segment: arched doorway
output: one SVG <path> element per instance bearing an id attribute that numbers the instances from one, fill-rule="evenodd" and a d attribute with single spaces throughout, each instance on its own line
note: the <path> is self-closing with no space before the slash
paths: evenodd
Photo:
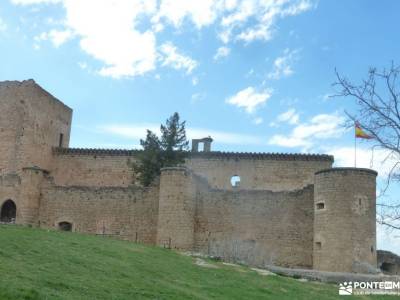
<path id="1" fill-rule="evenodd" d="M 59 222 L 58 224 L 58 228 L 62 231 L 72 231 L 72 223 L 64 221 L 63 222 Z"/>
<path id="2" fill-rule="evenodd" d="M 8 200 L 4 202 L 1 208 L 0 217 L 0 222 L 9 223 L 15 223 L 16 215 L 16 207 L 15 203 L 11 200 Z"/>

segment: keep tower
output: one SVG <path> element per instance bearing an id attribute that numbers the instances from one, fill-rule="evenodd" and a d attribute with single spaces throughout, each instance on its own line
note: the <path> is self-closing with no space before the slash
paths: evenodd
<path id="1" fill-rule="evenodd" d="M 25 224 L 36 225 L 39 203 L 41 181 L 43 177 L 52 167 L 52 147 L 68 147 L 72 116 L 72 110 L 43 89 L 32 80 L 22 81 L 23 82 L 13 81 L 0 82 L 0 139 L 1 143 L 0 152 L 0 177 L 2 178 L 0 186 L 0 214 L 5 202 L 14 204 L 16 212 L 15 222 Z"/>
<path id="2" fill-rule="evenodd" d="M 313 269 L 342 272 L 366 272 L 376 268 L 377 264 L 376 245 L 376 172 L 370 169 L 350 168 L 333 168 L 320 171 L 315 174 L 314 210 L 315 208 L 314 223 Z"/>

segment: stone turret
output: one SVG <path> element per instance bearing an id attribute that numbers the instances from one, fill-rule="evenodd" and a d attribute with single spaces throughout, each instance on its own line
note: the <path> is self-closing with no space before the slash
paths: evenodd
<path id="1" fill-rule="evenodd" d="M 19 206 L 18 208 L 19 212 L 17 216 L 17 223 L 28 225 L 37 226 L 39 225 L 38 219 L 39 213 L 40 204 L 41 188 L 44 177 L 48 172 L 38 167 L 27 167 L 23 169 L 21 177 L 21 183 L 19 197 Z"/>
<path id="2" fill-rule="evenodd" d="M 314 222 L 314 236 L 313 265 L 314 269 L 341 272 L 357 272 L 362 273 L 375 272 L 377 264 L 376 245 L 376 172 L 368 169 L 346 168 L 333 168 L 316 172 L 315 180 L 314 207 L 315 211 Z"/>
<path id="3" fill-rule="evenodd" d="M 184 250 L 192 250 L 194 243 L 194 219 L 195 207 L 193 187 L 191 180 L 191 174 L 185 167 L 173 167 L 161 169 L 159 208 L 158 226 L 157 235 L 157 244 L 163 247 Z"/>
<path id="4" fill-rule="evenodd" d="M 199 152 L 199 144 L 203 143 L 203 152 L 210 152 L 211 150 L 211 144 L 213 141 L 213 140 L 210 136 L 200 139 L 192 139 L 192 152 Z"/>

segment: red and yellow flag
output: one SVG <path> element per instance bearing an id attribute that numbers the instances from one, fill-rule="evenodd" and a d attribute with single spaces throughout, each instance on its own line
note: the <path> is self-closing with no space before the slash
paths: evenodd
<path id="1" fill-rule="evenodd" d="M 363 130 L 358 122 L 355 122 L 355 137 L 358 138 L 368 139 L 372 139 L 373 137 L 368 134 Z"/>

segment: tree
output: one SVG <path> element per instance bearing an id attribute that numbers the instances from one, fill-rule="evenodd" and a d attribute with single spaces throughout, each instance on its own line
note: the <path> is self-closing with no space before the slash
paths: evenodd
<path id="1" fill-rule="evenodd" d="M 183 163 L 186 156 L 185 152 L 188 148 L 188 142 L 186 138 L 186 133 L 185 129 L 186 123 L 185 121 L 181 122 L 179 115 L 176 111 L 170 118 L 166 120 L 166 125 L 161 125 L 161 146 L 163 150 L 163 166 L 168 167 Z"/>
<path id="2" fill-rule="evenodd" d="M 140 143 L 143 148 L 143 152 L 139 153 L 138 162 L 133 163 L 133 168 L 135 173 L 138 174 L 138 179 L 140 183 L 144 186 L 149 186 L 156 176 L 159 175 L 162 166 L 161 161 L 161 152 L 160 141 L 158 137 L 151 131 L 147 130 L 146 140 L 140 140 Z"/>
<path id="3" fill-rule="evenodd" d="M 377 148 L 384 149 L 387 154 L 386 160 L 392 162 L 391 169 L 387 177 L 387 184 L 383 191 L 385 192 L 390 183 L 394 182 L 398 184 L 400 180 L 400 81 L 399 83 L 400 66 L 395 66 L 393 62 L 389 68 L 379 71 L 375 68 L 369 68 L 368 77 L 358 84 L 354 84 L 349 80 L 341 75 L 336 71 L 337 82 L 333 85 L 339 87 L 340 91 L 336 96 L 349 97 L 356 100 L 357 105 L 357 109 L 355 113 L 347 113 L 349 120 L 353 123 L 357 121 L 372 137 L 374 142 L 373 149 Z M 378 221 L 382 224 L 390 227 L 394 229 L 400 229 L 400 199 L 395 199 L 387 203 L 377 203 L 380 208 Z"/>
<path id="4" fill-rule="evenodd" d="M 160 126 L 161 134 L 161 141 L 156 134 L 149 130 L 147 130 L 146 140 L 140 140 L 140 143 L 143 148 L 143 152 L 138 155 L 138 161 L 133 164 L 134 173 L 138 174 L 138 181 L 144 186 L 149 186 L 158 175 L 160 175 L 161 168 L 166 167 L 172 167 L 184 163 L 187 154 L 188 142 L 186 138 L 185 125 L 185 121 L 180 122 L 180 118 L 178 113 L 174 113 L 171 117 L 166 120 L 166 124 Z"/>

